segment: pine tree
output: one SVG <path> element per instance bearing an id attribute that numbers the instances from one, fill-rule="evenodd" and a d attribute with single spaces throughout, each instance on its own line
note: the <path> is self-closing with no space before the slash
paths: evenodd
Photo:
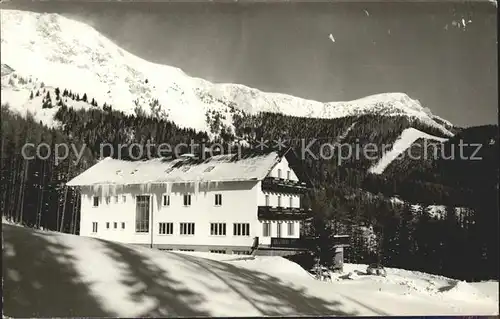
<path id="1" fill-rule="evenodd" d="M 30 92 L 30 97 L 29 97 L 31 101 L 34 97 L 33 91 Z"/>
<path id="2" fill-rule="evenodd" d="M 82 101 L 87 102 L 87 96 L 85 92 L 82 98 Z"/>

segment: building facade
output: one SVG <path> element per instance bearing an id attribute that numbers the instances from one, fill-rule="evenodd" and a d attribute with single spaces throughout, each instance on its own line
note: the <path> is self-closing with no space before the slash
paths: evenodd
<path id="1" fill-rule="evenodd" d="M 301 207 L 301 198 L 308 188 L 310 182 L 298 177 L 297 166 L 292 165 L 294 152 L 277 153 L 271 152 L 266 154 L 257 154 L 246 156 L 234 155 L 220 155 L 205 159 L 189 157 L 173 160 L 156 159 L 147 161 L 129 162 L 106 158 L 69 182 L 67 186 L 78 187 L 81 195 L 80 235 L 167 250 L 203 251 L 218 253 L 279 255 L 292 254 L 301 250 L 300 234 L 302 221 L 311 214 Z"/>

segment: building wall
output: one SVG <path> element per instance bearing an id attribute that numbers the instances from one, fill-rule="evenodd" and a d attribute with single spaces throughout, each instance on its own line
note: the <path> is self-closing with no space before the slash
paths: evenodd
<path id="1" fill-rule="evenodd" d="M 250 247 L 253 243 L 254 237 L 259 236 L 262 231 L 257 216 L 257 191 L 261 184 L 257 182 L 232 182 L 206 186 L 200 185 L 197 194 L 194 185 L 188 184 L 174 184 L 168 190 L 166 186 L 152 186 L 147 189 L 136 187 L 127 187 L 122 189 L 112 190 L 108 193 L 101 191 L 97 192 L 90 189 L 82 190 L 82 197 L 80 235 L 88 236 L 121 242 L 137 244 L 151 244 L 151 233 L 135 233 L 136 203 L 135 196 L 140 195 L 151 195 L 150 220 L 150 226 L 153 230 L 153 244 L 162 245 L 211 245 L 226 246 L 230 245 Z M 233 223 L 250 223 L 249 236 L 233 236 Z M 210 223 L 226 223 L 226 236 L 210 235 Z M 180 222 L 195 222 L 195 235 L 180 235 Z M 159 234 L 159 222 L 173 222 L 173 235 L 168 235 Z M 183 204 L 184 194 L 191 194 L 191 205 L 186 207 Z M 170 193 L 170 206 L 163 206 L 163 195 Z M 222 205 L 215 207 L 215 194 L 222 194 Z M 93 207 L 93 195 L 99 195 L 100 202 L 99 207 Z M 92 222 L 98 222 L 98 233 L 92 233 Z M 109 195 L 110 203 L 106 205 L 106 199 Z M 110 229 L 106 228 L 106 222 L 110 222 Z M 125 222 L 125 230 L 121 226 L 121 222 Z M 115 196 L 118 196 L 118 202 L 115 202 Z M 117 221 L 117 230 L 113 227 Z"/>
<path id="2" fill-rule="evenodd" d="M 261 182 L 249 181 L 245 182 L 231 182 L 204 184 L 197 185 L 188 183 L 182 184 L 119 187 L 115 189 L 94 189 L 89 187 L 81 189 L 82 197 L 81 206 L 80 235 L 93 237 L 120 242 L 145 245 L 152 245 L 160 247 L 192 246 L 225 247 L 252 247 L 255 237 L 259 237 L 260 244 L 269 245 L 272 237 L 278 237 L 278 221 L 268 221 L 271 225 L 271 235 L 263 237 L 263 224 L 267 221 L 258 221 L 257 206 L 265 206 L 265 195 L 269 194 L 269 206 L 277 206 L 278 194 L 262 192 Z M 135 229 L 136 221 L 136 195 L 149 195 L 151 200 L 149 228 L 153 232 L 143 233 L 136 233 Z M 288 163 L 285 158 L 270 171 L 270 176 L 278 177 L 278 170 L 281 169 L 281 177 L 297 180 L 295 173 L 288 167 Z M 288 238 L 300 238 L 300 221 L 291 221 L 293 228 L 293 235 L 288 235 L 288 221 L 282 221 L 281 237 Z M 250 225 L 249 236 L 233 236 L 233 223 L 246 223 Z M 226 223 L 226 236 L 210 235 L 210 223 Z M 195 235 L 180 235 L 180 222 L 195 223 Z M 159 234 L 160 223 L 173 223 L 173 235 Z M 191 194 L 191 205 L 186 208 L 183 204 L 184 194 Z M 289 194 L 282 194 L 282 207 L 289 207 Z M 222 194 L 222 205 L 215 206 L 215 194 Z M 296 195 L 293 198 L 292 207 L 300 207 L 300 197 Z M 163 205 L 163 195 L 170 195 L 168 207 Z M 93 196 L 99 196 L 99 207 L 93 207 Z M 93 222 L 98 222 L 98 230 L 95 234 L 91 228 Z M 125 230 L 121 227 L 125 222 Z M 109 204 L 105 199 L 109 197 Z M 109 229 L 105 226 L 109 222 Z"/>
<path id="3" fill-rule="evenodd" d="M 289 166 L 289 164 L 285 157 L 282 157 L 281 161 L 274 167 L 268 176 L 273 177 L 279 178 L 280 170 L 281 172 L 281 178 L 295 181 L 299 181 L 295 173 Z M 288 179 L 288 172 L 290 172 L 290 176 Z"/>
<path id="4" fill-rule="evenodd" d="M 281 197 L 281 207 L 290 207 L 290 198 L 292 198 L 291 207 L 296 208 L 300 208 L 301 202 L 300 204 L 301 199 L 299 195 L 285 194 L 280 194 L 272 192 L 263 191 L 260 185 L 258 191 L 258 206 L 267 206 L 267 204 L 272 207 L 278 207 L 279 197 Z M 273 168 L 268 176 L 278 178 L 279 178 L 281 174 L 281 178 L 295 181 L 299 181 L 294 171 L 289 167 L 289 163 L 284 156 L 278 164 Z M 278 237 L 278 221 L 268 221 L 271 225 L 271 234 L 268 238 L 263 236 L 263 225 L 264 221 L 260 221 L 260 233 L 259 240 L 261 244 L 269 245 L 271 241 L 270 237 Z M 300 221 L 291 221 L 293 225 L 293 235 L 288 235 L 288 221 L 283 221 L 281 227 L 281 237 L 286 238 L 300 238 Z M 266 201 L 266 196 L 268 196 L 268 204 Z"/>

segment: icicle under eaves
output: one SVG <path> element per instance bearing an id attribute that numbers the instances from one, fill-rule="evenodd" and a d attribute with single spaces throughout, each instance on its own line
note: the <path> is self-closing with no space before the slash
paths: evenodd
<path id="1" fill-rule="evenodd" d="M 170 195 L 172 191 L 172 184 L 171 182 L 167 182 L 163 185 L 165 185 L 165 193 L 168 195 Z"/>
<path id="2" fill-rule="evenodd" d="M 195 181 L 190 183 L 194 186 L 194 193 L 196 198 L 198 197 L 200 186 L 200 180 L 198 179 Z"/>

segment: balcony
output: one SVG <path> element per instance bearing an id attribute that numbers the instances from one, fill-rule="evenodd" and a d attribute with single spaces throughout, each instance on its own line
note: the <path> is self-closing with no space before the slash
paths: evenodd
<path id="1" fill-rule="evenodd" d="M 281 193 L 302 194 L 306 193 L 309 189 L 306 183 L 297 181 L 283 179 L 281 178 L 266 177 L 262 182 L 262 191 Z"/>
<path id="2" fill-rule="evenodd" d="M 350 239 L 348 235 L 335 235 L 333 239 L 333 242 L 335 246 L 342 246 L 344 247 L 349 246 Z"/>
<path id="3" fill-rule="evenodd" d="M 270 245 L 269 248 L 279 248 L 302 249 L 306 249 L 314 246 L 315 238 L 311 237 L 291 238 L 283 238 L 271 237 Z M 340 247 L 345 247 L 349 246 L 349 235 L 336 235 L 333 239 L 333 246 Z"/>
<path id="4" fill-rule="evenodd" d="M 308 210 L 301 208 L 294 208 L 276 207 L 262 206 L 258 206 L 258 219 L 261 220 L 303 220 L 308 218 L 312 216 L 312 212 L 309 208 Z"/>
<path id="5" fill-rule="evenodd" d="M 300 249 L 304 249 L 308 246 L 307 245 L 309 239 L 303 238 L 281 238 L 271 237 L 270 248 L 281 248 Z"/>

